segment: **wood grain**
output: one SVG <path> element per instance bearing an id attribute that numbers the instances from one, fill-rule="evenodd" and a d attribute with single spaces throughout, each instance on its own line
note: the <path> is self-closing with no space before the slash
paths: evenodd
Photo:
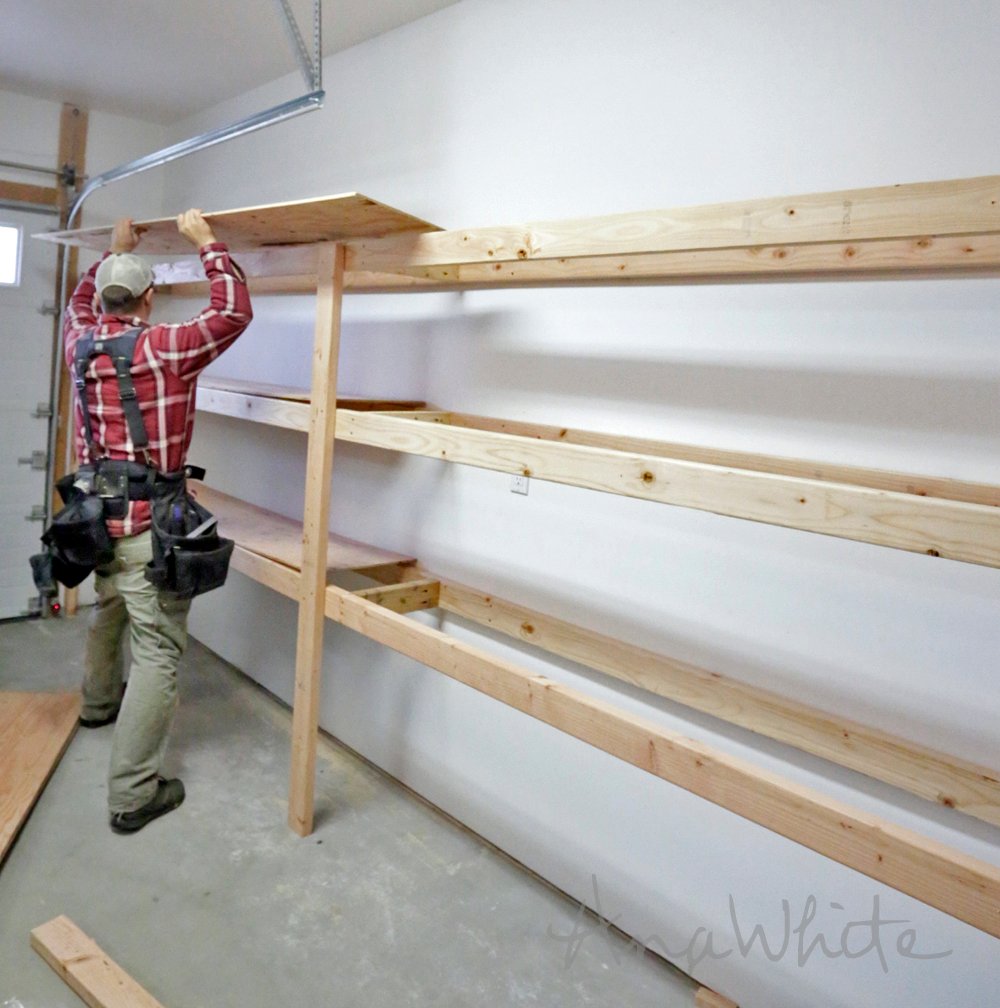
<path id="1" fill-rule="evenodd" d="M 257 250 L 271 246 L 334 242 L 353 237 L 436 230 L 436 226 L 358 193 L 346 193 L 309 199 L 205 213 L 218 239 L 225 242 L 234 253 Z M 191 254 L 191 244 L 177 232 L 176 216 L 135 222 L 141 234 L 137 254 Z M 35 237 L 104 251 L 109 247 L 112 227 L 95 228 L 39 234 Z"/>
<path id="2" fill-rule="evenodd" d="M 0 863 L 5 858 L 17 835 L 67 747 L 76 729 L 80 703 L 79 693 L 50 693 L 0 692 Z"/>
<path id="3" fill-rule="evenodd" d="M 1000 175 L 975 178 L 891 186 L 670 209 L 644 211 L 541 223 L 455 230 L 353 242 L 347 269 L 380 272 L 406 267 L 474 263 L 497 264 L 502 262 L 732 248 L 781 247 L 791 244 L 852 242 L 1000 233 Z"/>
<path id="4" fill-rule="evenodd" d="M 570 485 L 920 553 L 995 567 L 1000 566 L 1000 508 L 826 481 L 591 446 L 549 442 L 495 431 L 343 410 L 338 430 L 339 438 L 387 449 Z"/>
<path id="5" fill-rule="evenodd" d="M 442 609 L 653 693 L 905 790 L 930 801 L 1000 827 L 1000 771 L 972 763 L 829 712 L 824 711 L 675 658 L 659 654 L 446 579 L 440 582 L 439 602 Z"/>
<path id="6" fill-rule="evenodd" d="M 294 571 L 299 571 L 302 557 L 302 526 L 300 522 L 240 500 L 203 484 L 192 484 L 196 487 L 198 500 L 219 519 L 220 533 L 248 551 L 272 559 Z M 362 571 L 370 567 L 412 562 L 412 558 L 328 532 L 327 539 L 326 570 L 331 571 L 343 570 Z"/>
<path id="7" fill-rule="evenodd" d="M 535 674 L 437 630 L 331 585 L 326 590 L 326 616 L 535 718 L 821 854 L 941 910 L 996 937 L 1000 937 L 1000 868 L 802 785 L 620 709 L 542 675 Z"/>
<path id="8" fill-rule="evenodd" d="M 32 930 L 30 937 L 31 946 L 90 1008 L 163 1008 L 162 1004 L 104 953 L 101 948 L 66 916 L 60 916 Z"/>

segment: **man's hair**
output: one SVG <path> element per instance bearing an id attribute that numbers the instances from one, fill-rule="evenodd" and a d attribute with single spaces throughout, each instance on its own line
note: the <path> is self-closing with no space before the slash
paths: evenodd
<path id="1" fill-rule="evenodd" d="M 105 289 L 101 295 L 101 300 L 104 312 L 109 314 L 128 315 L 136 315 L 145 292 L 135 297 L 127 288 L 115 285 L 111 285 Z"/>

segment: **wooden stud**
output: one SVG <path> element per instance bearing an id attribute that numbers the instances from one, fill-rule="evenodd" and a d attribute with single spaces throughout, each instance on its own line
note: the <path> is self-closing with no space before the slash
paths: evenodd
<path id="1" fill-rule="evenodd" d="M 79 693 L 42 693 L 0 692 L 0 862 L 2 862 L 73 736 L 79 713 Z"/>
<path id="2" fill-rule="evenodd" d="M 22 203 L 38 206 L 58 206 L 58 191 L 54 188 L 4 180 L 0 179 L 0 201 Z"/>
<path id="3" fill-rule="evenodd" d="M 504 433 L 408 420 L 390 415 L 341 411 L 338 436 L 349 441 L 504 472 L 828 535 L 989 566 L 1000 566 L 1000 508 L 766 472 L 761 472 L 598 447 L 535 440 Z"/>
<path id="4" fill-rule="evenodd" d="M 289 825 L 302 837 L 312 832 L 323 631 L 324 594 L 331 485 L 337 411 L 335 407 L 343 282 L 344 248 L 340 244 L 324 244 L 317 246 L 318 289 L 307 458 L 294 701 Z"/>
<path id="5" fill-rule="evenodd" d="M 359 597 L 401 614 L 419 610 L 436 608 L 439 604 L 440 581 L 433 579 L 421 579 L 413 581 L 374 588 L 360 590 L 353 592 Z"/>
<path id="6" fill-rule="evenodd" d="M 64 103 L 61 110 L 57 162 L 57 169 L 72 168 L 77 183 L 71 188 L 61 180 L 58 189 L 58 203 L 61 227 L 65 227 L 72 195 L 79 189 L 80 182 L 86 170 L 86 150 L 88 123 L 88 111 L 69 103 Z M 58 377 L 56 402 L 52 404 L 56 424 L 53 475 L 56 480 L 77 467 L 73 434 L 73 388 L 62 350 L 61 315 L 54 318 L 53 349 Z M 64 262 L 66 273 L 66 298 L 70 297 L 77 283 L 79 268 L 79 249 L 60 246 L 57 259 L 55 301 L 58 306 L 63 295 L 60 283 Z M 62 603 L 64 615 L 76 616 L 79 600 L 79 588 L 62 588 Z M 50 506 L 54 515 L 63 504 L 54 486 Z"/>
<path id="7" fill-rule="evenodd" d="M 328 617 L 585 742 L 995 936 L 1000 938 L 1000 868 L 767 771 L 698 741 L 686 737 L 546 677 L 528 671 L 412 619 L 399 615 L 331 584 L 325 592 Z"/>
<path id="8" fill-rule="evenodd" d="M 942 753 L 842 717 L 785 698 L 780 695 L 598 633 L 586 627 L 579 626 L 450 581 L 440 581 L 439 602 L 441 609 L 653 693 L 905 790 L 928 800 L 1000 827 L 1000 772 Z"/>
<path id="9" fill-rule="evenodd" d="M 31 946 L 90 1008 L 164 1008 L 160 1003 L 102 951 L 100 947 L 67 917 L 60 916 L 32 930 L 30 937 Z"/>

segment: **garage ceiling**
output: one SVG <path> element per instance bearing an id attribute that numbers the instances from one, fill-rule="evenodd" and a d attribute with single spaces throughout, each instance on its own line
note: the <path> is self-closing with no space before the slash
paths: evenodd
<path id="1" fill-rule="evenodd" d="M 106 0 L 94 4 L 75 0 L 16 0 L 4 4 L 4 25 L 0 37 L 0 89 L 60 101 L 72 101 L 86 107 L 168 124 L 298 69 L 298 61 L 288 41 L 278 3 L 273 0 Z M 323 51 L 327 56 L 448 6 L 458 0 L 325 0 L 323 7 Z M 309 50 L 312 46 L 312 0 L 288 0 L 296 14 Z"/>

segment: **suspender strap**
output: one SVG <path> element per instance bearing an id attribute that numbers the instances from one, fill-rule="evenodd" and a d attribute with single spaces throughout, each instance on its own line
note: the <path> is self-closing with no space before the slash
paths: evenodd
<path id="1" fill-rule="evenodd" d="M 85 373 L 93 357 L 105 354 L 110 357 L 115 369 L 119 394 L 129 433 L 134 448 L 145 453 L 149 442 L 131 375 L 131 368 L 137 342 L 143 330 L 139 328 L 134 328 L 118 336 L 97 341 L 90 332 L 77 341 L 74 362 L 74 383 L 79 396 L 86 440 L 92 461 L 96 456 L 92 427 L 85 391 Z"/>

